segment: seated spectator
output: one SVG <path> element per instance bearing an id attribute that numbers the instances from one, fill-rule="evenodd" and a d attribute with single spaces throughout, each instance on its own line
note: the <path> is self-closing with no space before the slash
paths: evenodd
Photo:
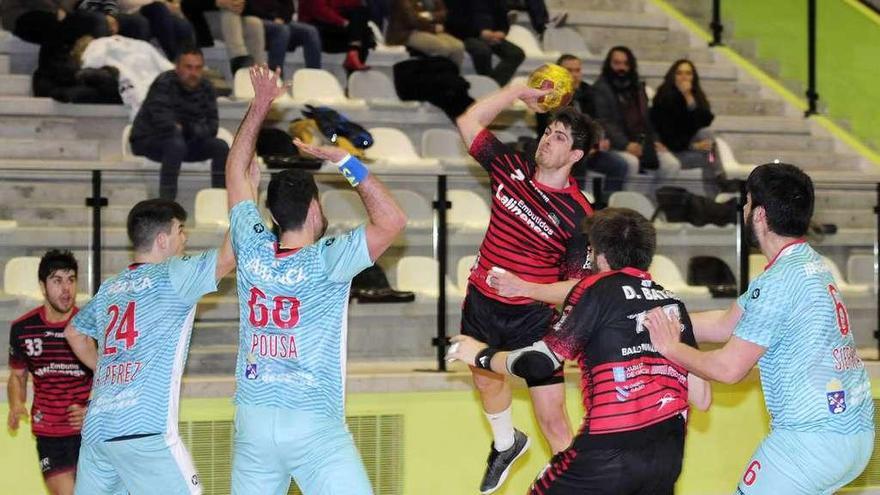
<path id="1" fill-rule="evenodd" d="M 566 12 L 559 12 L 551 18 L 548 11 L 545 0 L 520 0 L 517 2 L 509 2 L 509 8 L 519 10 L 525 10 L 528 14 L 531 26 L 540 39 L 543 39 L 543 35 L 548 27 L 561 27 L 565 25 L 568 15 Z M 510 22 L 515 22 L 515 13 L 514 11 Z"/>
<path id="2" fill-rule="evenodd" d="M 75 10 L 76 0 L 3 0 L 0 4 L 0 18 L 3 28 L 26 42 L 42 45 L 49 43 L 66 44 L 68 51 L 76 39 L 85 35 L 97 37 L 110 35 L 110 26 L 105 15 L 97 12 Z"/>
<path id="3" fill-rule="evenodd" d="M 76 43 L 72 51 L 60 48 L 50 50 L 46 44 L 41 48 L 37 68 L 32 79 L 32 90 L 35 97 L 50 97 L 57 101 L 69 103 L 116 104 L 122 103 L 119 91 L 119 75 L 117 70 L 111 66 L 82 67 L 75 53 L 79 49 Z M 91 36 L 84 36 L 80 39 L 92 40 Z M 58 47 L 65 47 L 68 45 L 59 44 Z"/>
<path id="4" fill-rule="evenodd" d="M 156 38 L 166 55 L 170 59 L 176 59 L 178 53 L 182 47 L 192 45 L 194 40 L 193 29 L 189 22 L 183 17 L 179 3 L 173 1 L 159 0 L 119 0 L 120 11 L 125 14 L 139 14 L 147 19 L 150 26 L 151 34 Z"/>
<path id="5" fill-rule="evenodd" d="M 148 41 L 151 39 L 152 35 L 149 22 L 146 17 L 137 13 L 128 14 L 120 11 L 118 0 L 81 0 L 77 6 L 78 10 L 102 13 L 107 16 L 111 26 L 111 34 L 118 34 L 122 36 Z"/>
<path id="6" fill-rule="evenodd" d="M 298 20 L 316 26 L 320 33 L 323 50 L 329 53 L 347 53 L 342 66 L 348 71 L 368 70 L 369 66 L 365 65 L 369 50 L 375 47 L 375 40 L 373 34 L 368 25 L 369 13 L 361 0 L 299 0 L 299 13 Z"/>
<path id="7" fill-rule="evenodd" d="M 628 163 L 630 176 L 656 169 L 658 178 L 675 176 L 680 168 L 676 160 L 667 153 L 658 153 L 650 120 L 648 114 L 648 102 L 644 83 L 640 80 L 637 69 L 637 61 L 629 47 L 617 46 L 610 49 L 603 64 L 600 76 L 594 85 L 596 116 L 602 125 L 610 142 L 611 149 Z"/>
<path id="8" fill-rule="evenodd" d="M 446 0 L 449 13 L 446 22 L 446 32 L 464 41 L 465 48 L 470 55 L 476 72 L 492 78 L 501 86 L 506 85 L 511 79 L 526 56 L 521 48 L 505 39 L 510 26 L 508 20 L 505 0 Z M 493 53 L 501 59 L 493 69 L 492 62 Z"/>
<path id="9" fill-rule="evenodd" d="M 245 0 L 182 0 L 181 9 L 194 28 L 197 45 L 201 47 L 210 47 L 214 45 L 214 38 L 204 12 L 219 10 L 220 18 L 220 29 L 230 62 L 230 68 L 233 76 L 238 69 L 249 67 L 254 64 L 263 64 L 267 63 L 265 48 L 264 26 L 261 19 L 254 16 L 243 16 Z"/>
<path id="10" fill-rule="evenodd" d="M 168 199 L 176 199 L 178 174 L 183 161 L 211 160 L 211 188 L 225 188 L 225 163 L 229 148 L 224 141 L 216 137 L 218 129 L 218 113 L 215 93 L 211 83 L 203 77 L 204 57 L 197 48 L 187 48 L 177 58 L 175 69 L 162 73 L 151 85 L 147 96 L 134 121 L 130 138 L 133 153 L 161 163 L 159 196 Z"/>
<path id="11" fill-rule="evenodd" d="M 281 68 L 283 72 L 286 53 L 302 45 L 306 68 L 321 68 L 321 38 L 317 28 L 311 24 L 293 21 L 294 8 L 293 0 L 246 0 L 245 15 L 252 15 L 260 18 L 264 26 L 269 69 Z"/>
<path id="12" fill-rule="evenodd" d="M 456 65 L 461 66 L 464 53 L 464 45 L 462 41 L 444 31 L 444 23 L 446 19 L 447 13 L 443 0 L 394 0 L 393 8 L 385 38 L 387 45 L 404 45 L 408 48 L 429 56 L 440 56 L 448 58 L 453 61 Z"/>
<path id="13" fill-rule="evenodd" d="M 720 162 L 712 154 L 714 140 L 711 132 L 708 128 L 714 119 L 709 103 L 700 85 L 699 76 L 692 62 L 683 59 L 675 62 L 668 71 L 653 100 L 650 116 L 659 141 L 658 146 L 662 154 L 668 154 L 684 169 L 702 168 L 708 195 L 717 194 L 717 181 L 722 178 L 723 173 Z"/>
<path id="14" fill-rule="evenodd" d="M 610 143 L 607 137 L 603 136 L 599 139 L 597 148 L 584 159 L 574 165 L 571 174 L 578 182 L 582 189 L 586 189 L 586 171 L 594 171 L 605 175 L 604 192 L 611 193 L 622 190 L 623 184 L 629 168 L 625 160 L 616 154 L 609 152 Z M 564 54 L 555 62 L 568 70 L 575 82 L 575 92 L 570 104 L 592 119 L 596 120 L 596 115 L 593 88 L 583 80 L 582 62 L 576 55 Z M 538 139 L 544 134 L 550 113 L 535 113 Z"/>

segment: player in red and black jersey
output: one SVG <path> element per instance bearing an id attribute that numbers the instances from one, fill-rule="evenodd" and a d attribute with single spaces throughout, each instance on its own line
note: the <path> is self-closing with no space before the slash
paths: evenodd
<path id="1" fill-rule="evenodd" d="M 34 398 L 30 416 L 32 432 L 36 438 L 40 467 L 47 487 L 52 495 L 69 495 L 74 493 L 75 473 L 80 445 L 80 433 L 91 388 L 92 372 L 76 358 L 64 337 L 64 330 L 70 320 L 76 313 L 75 298 L 77 283 L 77 262 L 69 251 L 51 250 L 42 257 L 37 274 L 44 297 L 44 303 L 13 322 L 10 329 L 8 397 L 9 404 L 8 427 L 13 431 L 17 430 L 21 419 L 28 418 L 28 411 L 25 405 L 28 375 L 34 376 Z"/>
<path id="2" fill-rule="evenodd" d="M 560 282 L 549 286 L 531 283 L 508 274 L 491 274 L 492 283 L 501 293 L 558 301 L 568 288 L 561 314 L 555 319 L 550 333 L 541 340 L 511 352 L 504 352 L 463 335 L 454 338 L 449 357 L 499 372 L 529 378 L 550 377 L 565 359 L 577 361 L 582 373 L 582 392 L 586 416 L 578 433 L 569 447 L 558 453 L 532 486 L 531 493 L 544 495 L 573 494 L 656 495 L 671 494 L 681 469 L 689 400 L 703 410 L 711 401 L 708 384 L 662 356 L 651 345 L 648 331 L 643 325 L 648 311 L 657 307 L 680 317 L 683 342 L 696 346 L 691 323 L 683 303 L 672 293 L 653 280 L 647 270 L 653 256 L 656 240 L 655 230 L 649 221 L 632 210 L 609 208 L 599 212 L 586 223 L 598 273 L 573 282 Z"/>
<path id="3" fill-rule="evenodd" d="M 508 297 L 500 294 L 487 283 L 490 268 L 494 266 L 536 283 L 550 283 L 581 276 L 588 268 L 587 243 L 580 229 L 581 222 L 593 210 L 570 174 L 571 167 L 585 157 L 596 140 L 598 129 L 590 119 L 569 106 L 553 114 L 533 157 L 518 153 L 502 143 L 486 128 L 501 111 L 519 99 L 538 112 L 536 101 L 547 92 L 520 85 L 510 85 L 477 102 L 457 120 L 459 130 L 472 155 L 489 173 L 492 198 L 489 226 L 468 280 L 468 288 L 462 311 L 461 331 L 499 349 L 513 350 L 543 338 L 555 313 L 551 305 L 526 297 Z M 529 439 L 513 427 L 511 416 L 511 389 L 504 376 L 472 367 L 474 382 L 493 433 L 493 442 L 480 492 L 491 493 L 503 482 L 512 463 L 528 449 Z M 529 390 L 540 428 L 554 452 L 564 449 L 571 440 L 571 428 L 565 411 L 563 377 L 559 374 L 542 380 L 528 380 Z"/>

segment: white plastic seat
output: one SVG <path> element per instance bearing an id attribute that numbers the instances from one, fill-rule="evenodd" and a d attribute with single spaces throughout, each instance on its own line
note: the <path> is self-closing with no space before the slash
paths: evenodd
<path id="1" fill-rule="evenodd" d="M 656 208 L 648 197 L 640 193 L 631 191 L 617 191 L 612 193 L 609 199 L 609 207 L 622 208 L 628 208 L 634 210 L 650 220 L 653 216 Z"/>
<path id="2" fill-rule="evenodd" d="M 474 160 L 469 155 L 469 154 L 459 133 L 451 129 L 439 128 L 433 128 L 423 131 L 421 139 L 421 152 L 423 157 L 438 159 L 444 162 L 454 162 L 460 164 L 468 163 Z"/>
<path id="3" fill-rule="evenodd" d="M 213 228 L 225 230 L 229 228 L 228 201 L 226 189 L 214 188 L 206 188 L 198 191 L 195 198 L 194 214 L 196 226 L 202 228 Z"/>
<path id="4" fill-rule="evenodd" d="M 870 290 L 870 286 L 867 284 L 853 284 L 848 282 L 843 276 L 840 269 L 834 261 L 826 256 L 822 256 L 822 258 L 832 275 L 838 288 L 843 292 L 848 293 L 865 293 Z"/>
<path id="5" fill-rule="evenodd" d="M 566 27 L 556 28 L 550 27 L 544 32 L 543 41 L 543 50 L 546 52 L 552 52 L 569 53 L 584 58 L 596 58 L 596 56 L 590 52 L 583 38 L 578 32 L 571 28 Z"/>
<path id="6" fill-rule="evenodd" d="M 710 292 L 708 288 L 704 286 L 696 286 L 688 285 L 680 270 L 671 259 L 665 256 L 655 254 L 648 272 L 652 273 L 652 278 L 665 288 L 681 296 L 702 297 L 710 297 Z"/>
<path id="7" fill-rule="evenodd" d="M 475 99 L 479 99 L 493 92 L 497 91 L 500 87 L 495 80 L 487 76 L 476 74 L 465 74 L 464 77 L 470 85 L 468 95 Z"/>
<path id="8" fill-rule="evenodd" d="M 745 164 L 740 164 L 735 157 L 731 148 L 727 142 L 722 138 L 717 136 L 714 138 L 718 156 L 715 158 L 720 160 L 724 171 L 726 175 L 729 179 L 746 178 L 751 171 L 756 166 Z"/>
<path id="9" fill-rule="evenodd" d="M 465 295 L 468 281 L 472 268 L 477 258 L 475 255 L 463 256 L 458 260 L 456 268 L 456 278 L 458 290 L 462 295 Z"/>
<path id="10" fill-rule="evenodd" d="M 8 295 L 36 300 L 42 300 L 43 296 L 40 288 L 38 274 L 39 265 L 41 257 L 33 256 L 22 256 L 20 257 L 14 257 L 8 260 L 4 268 L 4 282 L 3 291 Z M 81 304 L 90 300 L 91 296 L 86 293 L 76 293 L 75 297 L 77 302 Z"/>
<path id="11" fill-rule="evenodd" d="M 516 45 L 523 50 L 527 58 L 550 59 L 554 61 L 561 54 L 558 52 L 546 52 L 541 48 L 535 35 L 528 29 L 519 25 L 511 25 L 506 37 L 506 40 Z"/>
<path id="12" fill-rule="evenodd" d="M 367 221 L 367 214 L 359 195 L 354 191 L 350 189 L 331 189 L 321 193 L 320 200 L 324 214 L 326 217 L 330 226 L 342 230 L 347 230 L 355 227 Z"/>
<path id="13" fill-rule="evenodd" d="M 398 189 L 393 189 L 390 191 L 407 216 L 407 228 L 428 229 L 433 227 L 434 213 L 432 205 L 432 200 L 420 194 L 410 190 Z"/>
<path id="14" fill-rule="evenodd" d="M 387 105 L 402 106 L 410 108 L 416 108 L 420 106 L 420 102 L 414 101 L 403 101 L 399 99 L 392 81 L 387 75 L 380 71 L 376 70 L 370 70 L 368 71 L 356 71 L 352 72 L 348 79 L 348 93 L 351 98 L 368 100 L 373 105 Z"/>
<path id="15" fill-rule="evenodd" d="M 298 104 L 313 103 L 324 105 L 349 106 L 365 105 L 364 101 L 347 98 L 339 82 L 333 74 L 325 70 L 304 68 L 298 70 L 294 73 L 291 91 L 293 101 Z"/>
<path id="16" fill-rule="evenodd" d="M 752 281 L 763 273 L 764 269 L 768 262 L 767 258 L 762 254 L 750 254 L 748 260 L 749 264 L 748 268 L 749 280 Z"/>
<path id="17" fill-rule="evenodd" d="M 851 254 L 847 261 L 847 280 L 853 284 L 870 286 L 874 284 L 874 268 L 875 260 L 873 255 L 869 254 Z"/>
<path id="18" fill-rule="evenodd" d="M 440 163 L 435 159 L 429 159 L 420 157 L 406 134 L 399 129 L 387 127 L 377 127 L 368 129 L 374 140 L 373 145 L 365 150 L 366 158 L 395 165 L 418 166 L 435 166 Z"/>
<path id="19" fill-rule="evenodd" d="M 396 269 L 396 286 L 398 290 L 405 291 L 411 291 L 423 296 L 436 298 L 439 292 L 438 287 L 439 267 L 438 262 L 434 258 L 423 256 L 404 256 L 397 262 Z"/>
<path id="20" fill-rule="evenodd" d="M 13 229 L 17 227 L 18 225 L 17 221 L 13 220 L 0 220 L 0 230 L 4 230 Z"/>
<path id="21" fill-rule="evenodd" d="M 452 202 L 452 206 L 448 213 L 447 220 L 451 226 L 463 229 L 478 230 L 485 230 L 488 225 L 490 214 L 490 209 L 483 197 L 479 194 L 470 190 L 452 189 L 448 191 L 448 199 Z"/>

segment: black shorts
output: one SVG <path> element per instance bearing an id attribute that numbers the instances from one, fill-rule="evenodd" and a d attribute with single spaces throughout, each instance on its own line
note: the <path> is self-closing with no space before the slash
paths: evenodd
<path id="1" fill-rule="evenodd" d="M 72 435 L 74 436 L 58 437 L 36 436 L 37 449 L 41 471 L 44 478 L 65 472 L 75 470 L 77 465 L 81 441 L 81 435 Z"/>
<path id="2" fill-rule="evenodd" d="M 474 287 L 469 284 L 462 308 L 461 333 L 481 341 L 493 348 L 505 351 L 509 351 L 529 346 L 543 338 L 550 329 L 555 309 L 543 303 L 533 303 L 522 305 L 507 304 L 485 296 Z M 552 377 L 544 380 L 527 382 L 529 387 L 546 385 L 564 382 L 563 371 L 561 367 Z"/>
<path id="3" fill-rule="evenodd" d="M 676 481 L 681 471 L 685 436 L 683 418 L 677 417 L 647 428 L 662 431 L 660 435 L 642 442 L 610 448 L 603 446 L 593 449 L 591 440 L 603 435 L 578 435 L 570 448 L 555 455 L 530 488 L 529 495 L 571 495 L 580 494 L 603 495 L 673 495 Z"/>

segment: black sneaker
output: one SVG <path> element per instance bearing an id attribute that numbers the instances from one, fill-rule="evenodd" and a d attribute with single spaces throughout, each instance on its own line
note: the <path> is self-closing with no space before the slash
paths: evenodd
<path id="1" fill-rule="evenodd" d="M 490 494 L 499 488 L 505 481 L 509 473 L 512 464 L 528 450 L 530 443 L 529 438 L 519 430 L 515 430 L 514 435 L 514 442 L 513 446 L 506 450 L 501 452 L 495 450 L 493 441 L 490 453 L 487 460 L 487 468 L 480 486 L 480 493 L 484 495 Z"/>

